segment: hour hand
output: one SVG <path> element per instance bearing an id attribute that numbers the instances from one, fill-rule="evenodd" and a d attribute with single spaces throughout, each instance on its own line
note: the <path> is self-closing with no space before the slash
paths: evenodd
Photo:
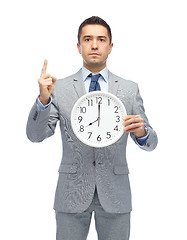
<path id="1" fill-rule="evenodd" d="M 98 121 L 98 117 L 96 120 L 90 123 L 88 123 L 90 124 L 85 127 L 90 126 L 94 123 Z"/>

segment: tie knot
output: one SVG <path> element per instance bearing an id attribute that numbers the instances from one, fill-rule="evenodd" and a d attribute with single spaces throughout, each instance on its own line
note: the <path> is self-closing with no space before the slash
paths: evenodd
<path id="1" fill-rule="evenodd" d="M 100 73 L 93 75 L 92 73 L 91 76 L 91 81 L 96 82 L 97 82 L 99 78 L 101 75 Z"/>

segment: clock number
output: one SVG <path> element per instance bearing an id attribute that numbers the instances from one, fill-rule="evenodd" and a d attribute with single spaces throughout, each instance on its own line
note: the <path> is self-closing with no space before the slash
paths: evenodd
<path id="1" fill-rule="evenodd" d="M 116 125 L 117 126 L 113 129 L 117 131 L 118 131 L 118 125 Z"/>
<path id="2" fill-rule="evenodd" d="M 86 113 L 86 107 L 80 107 L 80 113 Z"/>
<path id="3" fill-rule="evenodd" d="M 110 106 L 110 99 L 108 99 L 108 106 Z"/>
<path id="4" fill-rule="evenodd" d="M 93 106 L 93 99 L 88 99 L 88 106 Z"/>
<path id="5" fill-rule="evenodd" d="M 117 123 L 120 122 L 120 116 L 116 116 L 117 120 L 116 121 Z"/>
<path id="6" fill-rule="evenodd" d="M 111 133 L 109 132 L 107 132 L 107 137 L 105 138 L 110 139 L 111 137 Z"/>
<path id="7" fill-rule="evenodd" d="M 80 132 L 84 132 L 84 126 L 82 125 L 80 125 Z"/>
<path id="8" fill-rule="evenodd" d="M 78 116 L 79 123 L 82 121 L 83 117 L 82 116 Z"/>
<path id="9" fill-rule="evenodd" d="M 97 141 L 101 141 L 102 140 L 100 134 L 97 138 Z"/>
<path id="10" fill-rule="evenodd" d="M 88 132 L 89 136 L 88 138 L 89 140 L 92 134 L 92 132 Z"/>
<path id="11" fill-rule="evenodd" d="M 102 104 L 102 97 L 96 97 L 96 103 L 101 104 Z"/>
<path id="12" fill-rule="evenodd" d="M 113 107 L 116 109 L 114 113 L 118 113 L 118 111 L 119 107 L 117 106 Z"/>

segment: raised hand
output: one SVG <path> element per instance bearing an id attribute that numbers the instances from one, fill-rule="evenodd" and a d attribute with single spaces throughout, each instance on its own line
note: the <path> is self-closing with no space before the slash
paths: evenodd
<path id="1" fill-rule="evenodd" d="M 41 74 L 40 78 L 38 80 L 40 90 L 40 94 L 39 99 L 44 106 L 47 104 L 50 96 L 54 90 L 55 86 L 56 78 L 50 75 L 51 74 L 46 74 L 47 62 L 48 64 L 47 59 L 45 59 Z"/>

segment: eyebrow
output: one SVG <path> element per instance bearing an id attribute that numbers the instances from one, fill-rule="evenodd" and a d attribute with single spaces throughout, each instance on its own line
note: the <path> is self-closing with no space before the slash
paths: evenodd
<path id="1" fill-rule="evenodd" d="M 90 37 L 94 37 L 91 35 L 86 35 L 82 37 L 84 38 L 83 39 Z M 106 39 L 108 37 L 104 36 L 96 36 L 99 38 L 105 38 Z"/>

